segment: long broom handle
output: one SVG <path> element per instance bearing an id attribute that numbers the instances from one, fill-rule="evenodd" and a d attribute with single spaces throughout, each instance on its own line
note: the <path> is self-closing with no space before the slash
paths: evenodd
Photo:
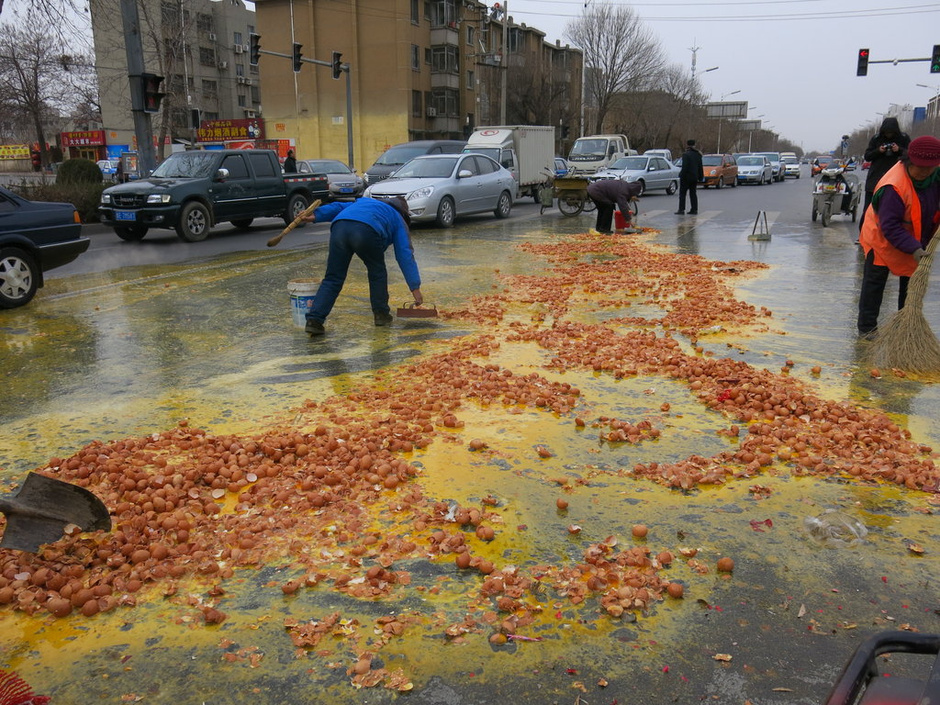
<path id="1" fill-rule="evenodd" d="M 274 247 L 280 242 L 283 237 L 297 227 L 302 222 L 305 217 L 310 215 L 315 209 L 321 205 L 321 200 L 318 199 L 314 201 L 306 208 L 279 234 L 270 239 L 267 243 L 267 247 Z"/>

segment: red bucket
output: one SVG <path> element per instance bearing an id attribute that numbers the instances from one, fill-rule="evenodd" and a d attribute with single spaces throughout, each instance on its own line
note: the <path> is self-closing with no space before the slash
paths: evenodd
<path id="1" fill-rule="evenodd" d="M 621 230 L 626 229 L 629 225 L 622 213 L 618 209 L 614 212 L 614 216 L 615 230 Z"/>

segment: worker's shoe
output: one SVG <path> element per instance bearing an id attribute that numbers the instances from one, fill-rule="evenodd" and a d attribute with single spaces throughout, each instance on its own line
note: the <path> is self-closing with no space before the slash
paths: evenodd
<path id="1" fill-rule="evenodd" d="M 393 320 L 393 316 L 389 313 L 374 313 L 374 326 L 381 327 L 390 326 Z"/>
<path id="2" fill-rule="evenodd" d="M 319 336 L 324 334 L 325 330 L 322 322 L 311 319 L 307 319 L 305 327 L 305 332 L 312 336 Z"/>
<path id="3" fill-rule="evenodd" d="M 676 215 L 685 215 L 685 211 L 683 210 L 679 210 L 674 213 Z"/>
<path id="4" fill-rule="evenodd" d="M 696 210 L 692 210 L 687 213 L 690 215 L 697 215 L 698 213 L 698 211 Z"/>

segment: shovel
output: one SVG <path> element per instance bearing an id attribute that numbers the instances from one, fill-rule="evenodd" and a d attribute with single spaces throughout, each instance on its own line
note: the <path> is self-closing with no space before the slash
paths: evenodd
<path id="1" fill-rule="evenodd" d="M 0 542 L 0 547 L 36 553 L 41 545 L 54 542 L 62 537 L 68 525 L 74 524 L 83 531 L 110 530 L 111 522 L 109 513 L 103 502 L 90 491 L 81 487 L 36 473 L 30 473 L 16 493 L 0 496 L 0 511 L 6 515 L 6 527 Z"/>

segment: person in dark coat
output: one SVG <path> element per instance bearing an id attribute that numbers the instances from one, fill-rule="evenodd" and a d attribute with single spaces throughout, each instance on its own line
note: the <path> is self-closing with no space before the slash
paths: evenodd
<path id="1" fill-rule="evenodd" d="M 864 222 L 865 215 L 878 183 L 887 172 L 906 155 L 911 139 L 907 134 L 901 131 L 897 118 L 893 117 L 885 117 L 878 133 L 871 138 L 864 154 L 864 160 L 870 162 L 865 188 L 865 195 L 859 227 L 860 232 Z"/>
<path id="2" fill-rule="evenodd" d="M 685 215 L 686 195 L 688 193 L 690 209 L 689 214 L 694 215 L 698 213 L 697 184 L 704 180 L 704 172 L 701 152 L 695 146 L 695 140 L 687 140 L 687 149 L 682 156 L 682 163 L 679 176 L 679 208 L 676 212 L 677 215 Z"/>
<path id="3" fill-rule="evenodd" d="M 632 212 L 629 203 L 639 197 L 642 190 L 641 184 L 622 181 L 618 179 L 600 179 L 590 183 L 587 188 L 588 195 L 597 207 L 596 230 L 601 233 L 606 234 L 610 233 L 615 204 L 625 220 L 627 229 L 631 228 Z"/>
<path id="4" fill-rule="evenodd" d="M 287 156 L 285 160 L 283 165 L 285 173 L 297 173 L 297 163 L 294 154 L 294 150 L 288 150 Z"/>

